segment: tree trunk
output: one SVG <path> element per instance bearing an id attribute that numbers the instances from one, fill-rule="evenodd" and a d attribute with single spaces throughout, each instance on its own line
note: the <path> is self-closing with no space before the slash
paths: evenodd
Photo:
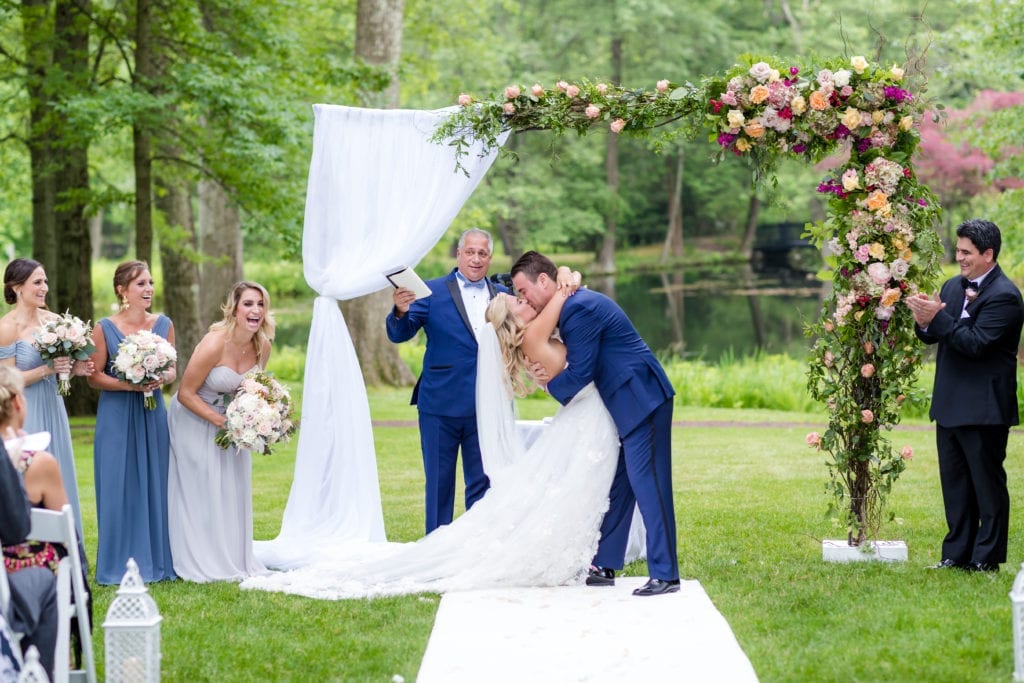
<path id="1" fill-rule="evenodd" d="M 745 231 L 740 250 L 743 257 L 749 262 L 753 255 L 753 249 L 756 238 L 757 227 L 759 218 L 759 212 L 761 203 L 756 191 L 752 191 L 751 195 L 748 202 L 748 211 L 746 220 Z"/>
<path id="2" fill-rule="evenodd" d="M 684 166 L 684 151 L 681 146 L 677 151 L 675 173 L 670 173 L 671 183 L 669 220 L 661 257 L 661 263 L 665 264 L 671 258 L 679 259 L 683 256 L 682 205 L 681 207 Z M 671 158 L 666 158 L 666 165 L 671 164 Z"/>
<path id="3" fill-rule="evenodd" d="M 57 251 L 58 242 L 55 223 L 56 168 L 53 158 L 53 144 L 57 133 L 53 128 L 56 117 L 46 86 L 46 75 L 51 66 L 51 36 L 48 23 L 50 0 L 22 0 L 21 9 L 23 46 L 25 51 L 26 67 L 25 83 L 29 101 L 29 127 L 27 143 L 31 167 L 33 257 L 47 268 L 50 287 L 56 293 L 60 278 Z M 51 297 L 50 305 L 56 306 L 56 300 Z"/>
<path id="4" fill-rule="evenodd" d="M 221 307 L 231 287 L 243 278 L 242 267 L 243 246 L 240 215 L 237 208 L 221 185 L 213 181 L 204 180 L 199 182 L 199 203 L 200 247 L 203 259 L 200 272 L 198 316 L 204 327 L 222 319 Z"/>
<path id="5" fill-rule="evenodd" d="M 598 268 L 600 272 L 607 274 L 615 274 L 615 258 L 618 208 L 617 203 L 619 184 L 618 145 L 618 135 L 610 133 L 607 137 L 605 167 L 606 183 L 609 199 L 609 209 L 606 214 L 605 221 L 605 230 L 598 259 Z M 622 38 L 617 36 L 612 39 L 611 46 L 611 70 L 613 83 L 618 86 L 621 82 L 622 64 Z"/>
<path id="6" fill-rule="evenodd" d="M 404 385 L 413 384 L 414 376 L 398 355 L 397 348 L 386 337 L 384 319 L 393 302 L 391 289 L 386 289 L 379 292 L 344 302 L 341 305 L 362 370 L 365 384 L 369 386 L 379 384 Z M 358 0 L 356 28 L 356 57 L 369 64 L 388 67 L 392 75 L 389 86 L 383 91 L 375 93 L 363 93 L 364 105 L 391 108 L 399 106 L 400 85 L 397 70 L 401 47 L 403 0 Z"/>
<path id="7" fill-rule="evenodd" d="M 93 308 L 89 220 L 85 213 L 89 189 L 88 158 L 88 137 L 83 131 L 63 126 L 60 132 L 59 154 L 61 162 L 56 177 L 56 205 L 54 216 L 58 246 L 56 270 L 58 274 L 57 311 L 69 310 L 86 321 L 93 319 Z M 69 92 L 85 92 L 91 79 L 88 56 L 90 3 L 86 0 L 59 0 L 55 3 L 54 24 L 54 65 L 69 86 Z M 68 411 L 74 415 L 95 413 L 98 396 L 81 377 L 75 381 L 75 388 L 67 402 Z"/>
<path id="8" fill-rule="evenodd" d="M 156 208 L 164 216 L 166 227 L 160 230 L 159 249 L 163 274 L 161 290 L 164 302 L 164 312 L 173 320 L 175 335 L 175 346 L 178 353 L 176 386 L 180 380 L 193 350 L 205 332 L 205 327 L 200 323 L 199 306 L 199 274 L 196 262 L 196 245 L 190 188 L 188 182 L 182 179 L 157 175 L 156 184 L 160 189 L 155 202 Z M 172 159 L 177 155 L 177 151 L 171 151 L 166 155 Z"/>
<path id="9" fill-rule="evenodd" d="M 144 121 L 136 120 L 133 126 L 133 147 L 135 182 L 136 253 L 137 259 L 152 263 L 153 236 L 152 217 L 152 173 L 151 134 L 148 124 Z M 134 88 L 136 92 L 145 93 L 156 80 L 151 31 L 152 11 L 150 0 L 136 0 L 136 31 Z"/>

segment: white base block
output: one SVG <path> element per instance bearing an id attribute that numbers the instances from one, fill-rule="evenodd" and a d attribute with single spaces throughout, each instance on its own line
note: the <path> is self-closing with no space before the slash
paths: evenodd
<path id="1" fill-rule="evenodd" d="M 851 546 L 844 540 L 822 540 L 822 557 L 824 561 L 835 562 L 848 562 L 874 560 L 887 561 L 906 561 L 908 557 L 908 550 L 905 541 L 870 541 L 861 546 Z"/>

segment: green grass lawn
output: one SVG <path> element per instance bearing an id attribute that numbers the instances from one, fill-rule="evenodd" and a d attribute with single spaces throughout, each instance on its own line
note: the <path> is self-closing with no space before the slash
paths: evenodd
<path id="1" fill-rule="evenodd" d="M 1024 552 L 1024 537 L 1017 522 L 1011 530 L 1009 562 L 998 575 L 927 571 L 924 567 L 937 561 L 945 528 L 932 431 L 919 419 L 890 434 L 895 446 L 912 445 L 916 454 L 890 500 L 899 521 L 885 528 L 882 537 L 907 541 L 911 559 L 905 563 L 825 564 L 821 559 L 820 539 L 845 537 L 824 516 L 826 470 L 822 455 L 804 446 L 805 433 L 822 425 L 815 414 L 769 410 L 677 407 L 675 419 L 686 424 L 673 430 L 674 482 L 682 578 L 699 580 L 732 629 L 762 681 L 1009 681 L 1013 668 L 1011 609 L 1007 595 Z M 263 592 L 243 591 L 233 584 L 200 585 L 177 581 L 149 586 L 162 614 L 162 677 L 169 681 L 390 681 L 397 674 L 413 682 L 428 639 L 439 597 L 435 595 L 330 602 Z M 374 434 L 388 539 L 410 541 L 422 534 L 421 467 L 416 426 L 378 426 Z M 262 539 L 275 537 L 290 487 L 295 451 L 294 440 L 272 456 L 254 459 L 255 536 Z M 75 419 L 74 438 L 88 549 L 94 557 L 96 534 L 90 422 Z M 370 389 L 373 419 L 415 422 L 406 389 Z M 1012 432 L 1007 466 L 1013 503 L 1024 500 L 1024 432 Z M 103 666 L 103 619 L 116 588 L 94 586 L 96 623 L 94 638 L 101 673 Z M 520 401 L 522 417 L 533 418 L 554 413 L 554 402 L 546 398 Z M 627 567 L 628 574 L 646 575 L 644 564 Z M 679 662 L 681 679 L 685 678 L 686 662 Z"/>

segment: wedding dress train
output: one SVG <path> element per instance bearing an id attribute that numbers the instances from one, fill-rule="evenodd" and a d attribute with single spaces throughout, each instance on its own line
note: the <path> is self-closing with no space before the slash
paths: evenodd
<path id="1" fill-rule="evenodd" d="M 248 578 L 241 583 L 242 588 L 284 592 L 324 599 L 351 598 L 509 586 L 551 586 L 581 583 L 596 551 L 602 518 L 608 506 L 608 494 L 617 463 L 619 445 L 615 426 L 593 384 L 586 387 L 568 404 L 560 409 L 529 449 L 523 449 L 516 432 L 512 399 L 507 389 L 497 339 L 490 324 L 481 335 L 477 387 L 477 407 L 482 456 L 492 486 L 484 497 L 452 523 L 413 543 L 350 542 L 318 551 L 311 563 L 298 569 Z"/>

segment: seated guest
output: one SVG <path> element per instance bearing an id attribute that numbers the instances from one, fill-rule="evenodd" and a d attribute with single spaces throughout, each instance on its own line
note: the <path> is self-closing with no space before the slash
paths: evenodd
<path id="1" fill-rule="evenodd" d="M 58 622 L 55 575 L 47 569 L 39 567 L 28 567 L 8 575 L 12 597 L 12 605 L 7 617 L 12 628 L 23 634 L 21 646 L 24 653 L 34 644 L 39 651 L 41 664 L 52 678 L 54 667 L 54 657 L 57 635 Z M 31 529 L 30 504 L 16 470 L 10 460 L 2 440 L 0 440 L 0 544 L 5 546 L 23 543 Z"/>

